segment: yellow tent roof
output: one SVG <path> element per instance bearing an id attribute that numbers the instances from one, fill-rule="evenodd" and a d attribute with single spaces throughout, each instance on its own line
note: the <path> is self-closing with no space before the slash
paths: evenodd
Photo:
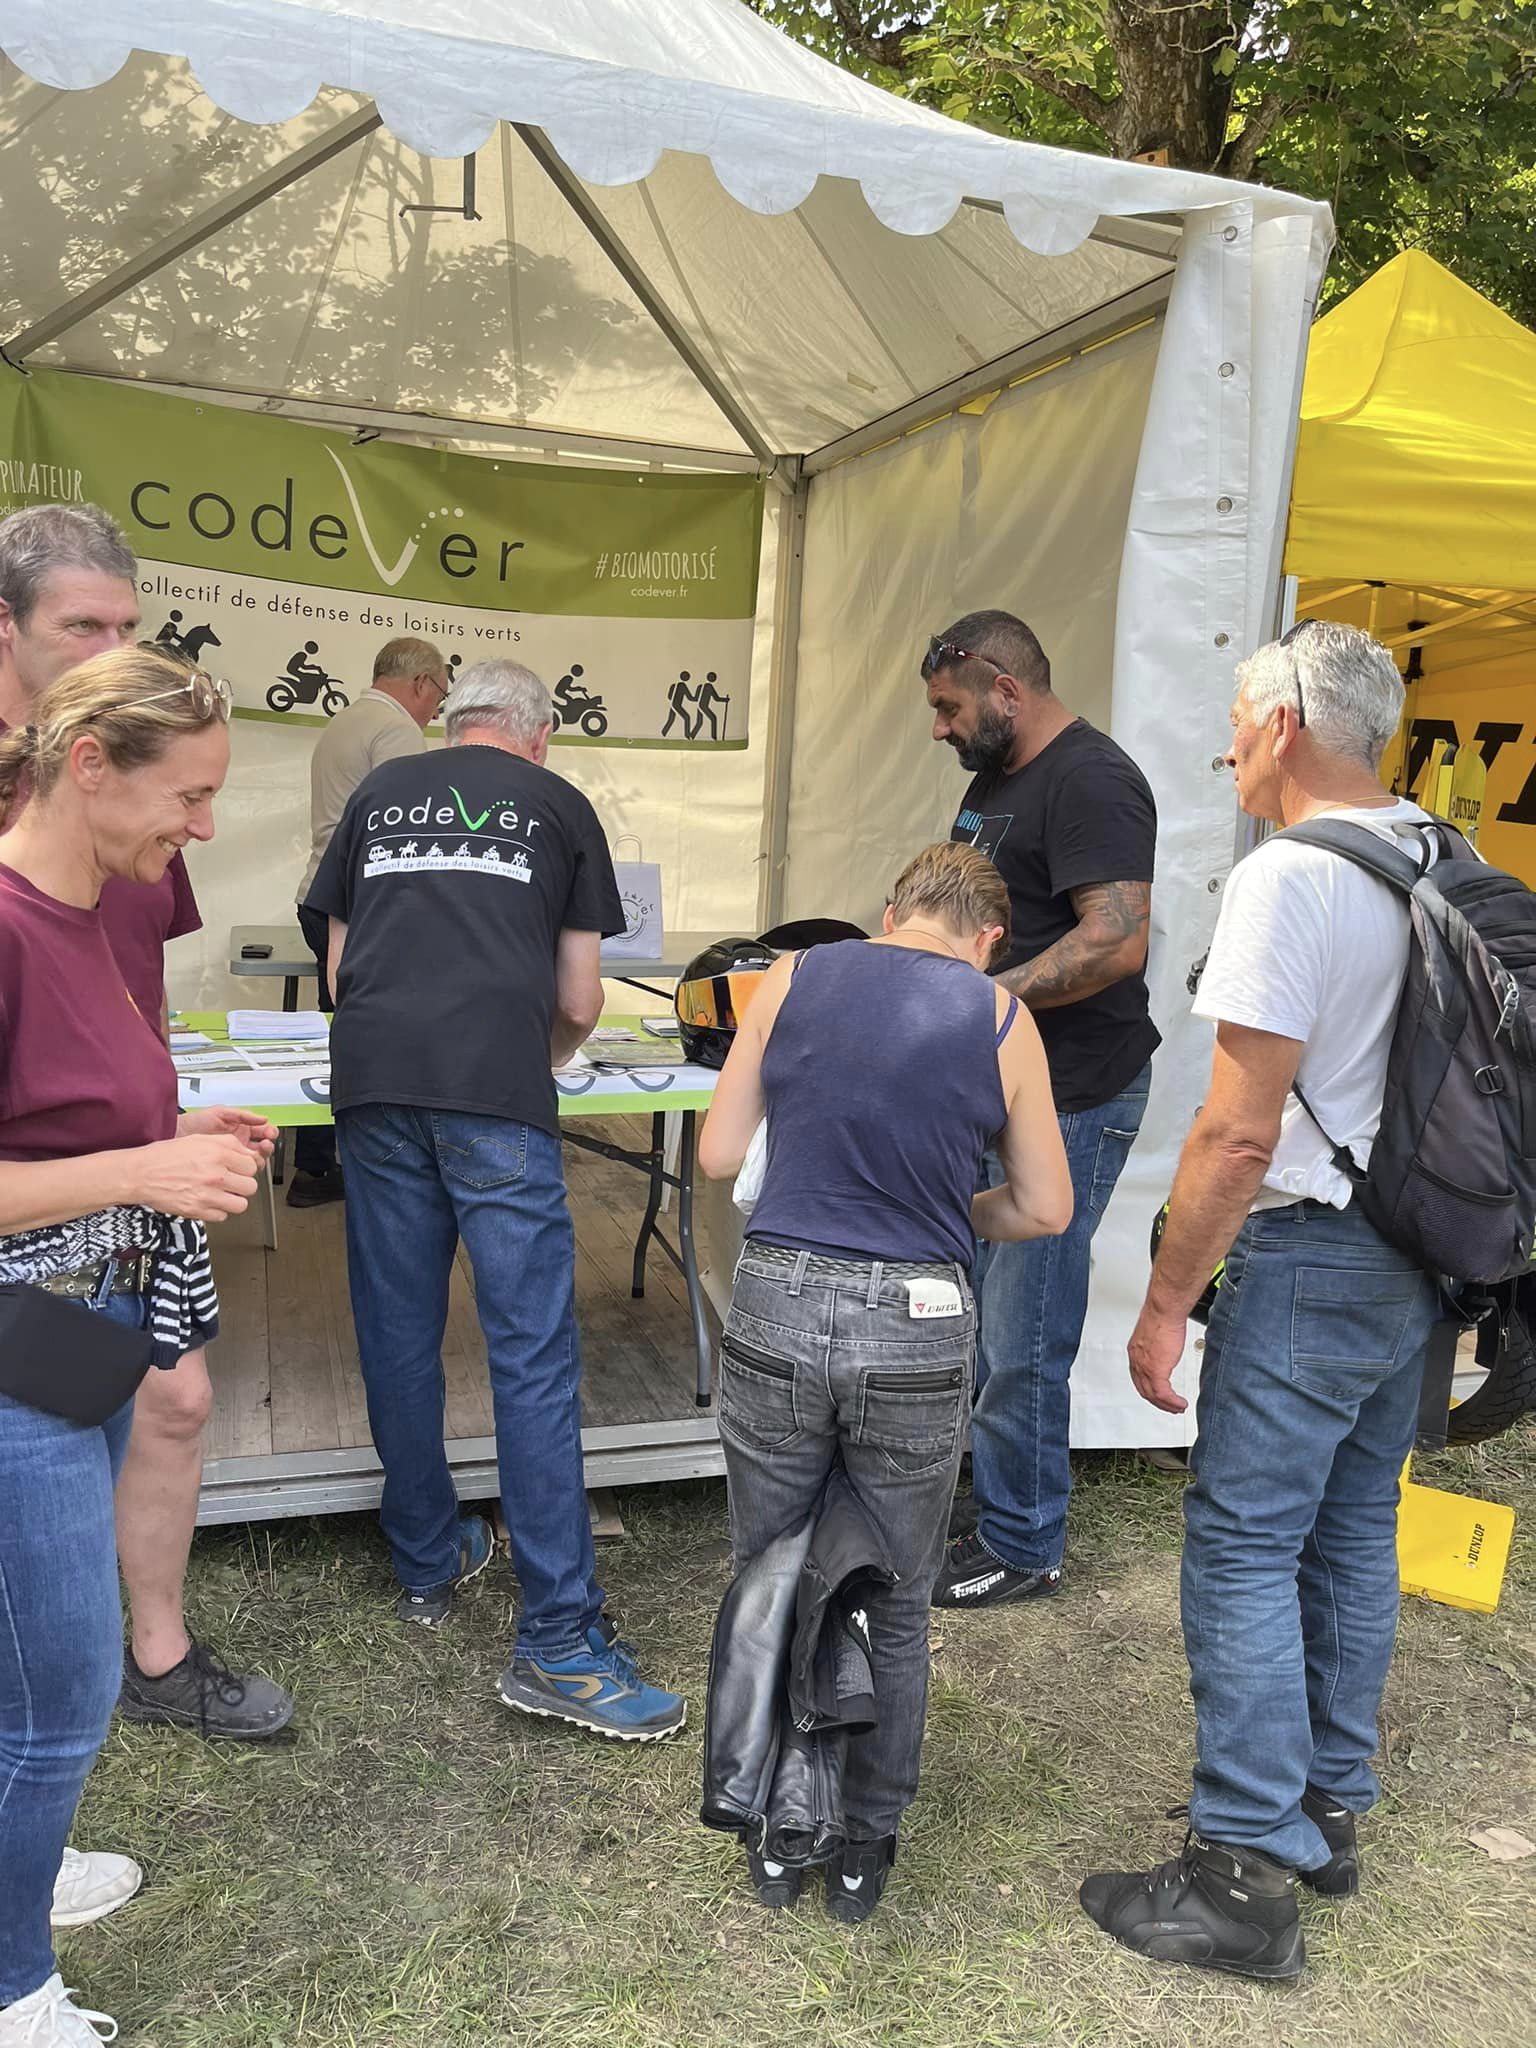
<path id="1" fill-rule="evenodd" d="M 1422 252 L 1408 251 L 1393 259 L 1316 325 L 1310 341 L 1285 562 L 1291 575 L 1481 589 L 1536 590 L 1536 337 Z"/>

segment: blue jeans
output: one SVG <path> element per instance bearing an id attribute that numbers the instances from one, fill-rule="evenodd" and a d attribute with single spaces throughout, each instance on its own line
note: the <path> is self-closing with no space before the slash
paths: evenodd
<path id="1" fill-rule="evenodd" d="M 441 1354 L 455 1249 L 462 1237 L 473 1270 L 477 1311 L 488 1353 L 502 1502 L 523 1598 L 517 1648 L 551 1658 L 577 1654 L 602 1608 L 585 1493 L 579 1405 L 580 1362 L 574 1303 L 574 1243 L 558 1138 L 511 1119 L 372 1104 L 340 1112 L 337 1135 L 347 1184 L 347 1239 L 350 1288 L 372 1436 L 385 1473 L 381 1519 L 399 1582 L 409 1591 L 426 1591 L 452 1580 L 460 1564 L 460 1513 L 444 1446 L 444 1378 Z"/>
<path id="2" fill-rule="evenodd" d="M 862 1505 L 885 1538 L 898 1583 L 868 1593 L 866 1604 L 879 1717 L 877 1727 L 849 1739 L 843 1808 L 851 1838 L 871 1841 L 893 1835 L 916 1793 L 929 1677 L 929 1611 L 961 1452 L 974 1358 L 974 1306 L 967 1278 L 959 1268 L 820 1258 L 748 1241 L 741 1255 L 722 1344 L 718 1422 L 727 1470 L 733 1543 L 738 1569 L 815 1508 L 832 1468 L 840 1461 Z M 961 1313 L 931 1320 L 911 1316 L 906 1281 L 919 1276 L 951 1281 L 958 1290 Z"/>
<path id="3" fill-rule="evenodd" d="M 132 1426 L 132 1400 L 100 1426 L 88 1427 L 49 1415 L 0 1394 L 0 2009 L 30 1995 L 56 1971 L 49 1918 L 54 1886 L 83 1786 L 104 1738 L 121 1688 L 123 1653 L 112 1495 Z M 147 1305 L 142 1295 L 116 1295 L 99 1312 L 142 1329 Z"/>
<path id="4" fill-rule="evenodd" d="M 1082 1335 L 1088 1300 L 1091 1241 L 1143 1121 L 1150 1081 L 1148 1065 L 1124 1092 L 1099 1106 L 1058 1116 L 1073 1186 L 1074 1214 L 1064 1234 L 1017 1243 L 980 1245 L 973 1277 L 982 1314 L 977 1373 L 978 1395 L 971 1426 L 974 1492 L 981 1543 L 1001 1562 L 1029 1574 L 1059 1567 L 1063 1556 L 1070 1485 L 1070 1374 Z M 984 1186 L 998 1186 L 1004 1177 L 994 1155 L 983 1164 Z"/>
<path id="5" fill-rule="evenodd" d="M 1323 1837 L 1298 1804 L 1308 1782 L 1354 1812 L 1367 1811 L 1380 1791 L 1370 1760 L 1377 1746 L 1377 1714 L 1394 1643 L 1398 1604 L 1396 1536 L 1399 1475 L 1415 1434 L 1425 1349 L 1437 1309 L 1436 1291 L 1412 1261 L 1383 1240 L 1353 1205 L 1341 1212 L 1311 1201 L 1257 1213 L 1238 1235 L 1209 1324 L 1186 1509 L 1180 1602 L 1198 1725 L 1191 1824 L 1210 1840 L 1256 1848 L 1289 1866 L 1306 1870 L 1328 1860 Z"/>

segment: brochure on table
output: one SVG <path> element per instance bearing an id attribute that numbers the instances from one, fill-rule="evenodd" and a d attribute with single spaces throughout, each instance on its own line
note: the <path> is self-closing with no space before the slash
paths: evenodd
<path id="1" fill-rule="evenodd" d="M 298 1111 L 328 1109 L 330 1084 L 328 1044 L 277 1039 L 231 1041 L 225 1036 L 223 1016 L 202 1015 L 172 1021 L 172 1048 L 182 1110 L 213 1105 Z M 696 1107 L 714 1091 L 717 1073 L 685 1062 L 652 1066 L 653 1048 L 634 1045 L 635 1069 L 618 1064 L 634 1030 L 632 1020 L 607 1021 L 577 1060 L 554 1074 L 558 1094 L 572 1101 L 590 1098 L 642 1109 L 648 1100 L 655 1108 L 667 1108 L 669 1098 L 693 1098 L 682 1106 Z M 675 1061 L 676 1048 L 654 1048 Z"/>

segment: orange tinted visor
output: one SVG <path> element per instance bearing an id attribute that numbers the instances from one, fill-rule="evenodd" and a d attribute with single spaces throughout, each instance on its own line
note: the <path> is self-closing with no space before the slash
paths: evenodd
<path id="1" fill-rule="evenodd" d="M 685 1025 L 731 1031 L 737 1028 L 762 985 L 765 969 L 736 971 L 678 983 L 674 1005 L 678 1016 Z"/>

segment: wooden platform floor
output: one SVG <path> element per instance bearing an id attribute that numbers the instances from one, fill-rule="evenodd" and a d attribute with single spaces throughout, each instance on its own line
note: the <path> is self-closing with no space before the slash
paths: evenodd
<path id="1" fill-rule="evenodd" d="M 206 1447 L 209 1461 L 356 1450 L 370 1445 L 347 1283 L 344 1210 L 340 1204 L 309 1210 L 287 1209 L 278 1191 L 278 1249 L 262 1246 L 262 1216 L 254 1211 L 211 1233 L 221 1305 L 221 1334 L 209 1353 L 215 1398 Z M 645 1182 L 638 1173 L 567 1145 L 564 1154 L 577 1240 L 576 1296 L 583 1351 L 583 1424 L 587 1430 L 700 1417 L 694 1402 L 695 1353 L 684 1283 L 663 1252 L 652 1245 L 644 1300 L 630 1298 L 631 1254 L 644 1207 Z M 461 1247 L 455 1266 L 444 1352 L 447 1439 L 485 1439 L 494 1433 L 483 1343 L 468 1264 Z M 649 1120 L 609 1118 L 574 1127 L 611 1142 L 638 1150 L 648 1142 Z M 675 1212 L 663 1215 L 662 1226 L 675 1239 Z"/>

